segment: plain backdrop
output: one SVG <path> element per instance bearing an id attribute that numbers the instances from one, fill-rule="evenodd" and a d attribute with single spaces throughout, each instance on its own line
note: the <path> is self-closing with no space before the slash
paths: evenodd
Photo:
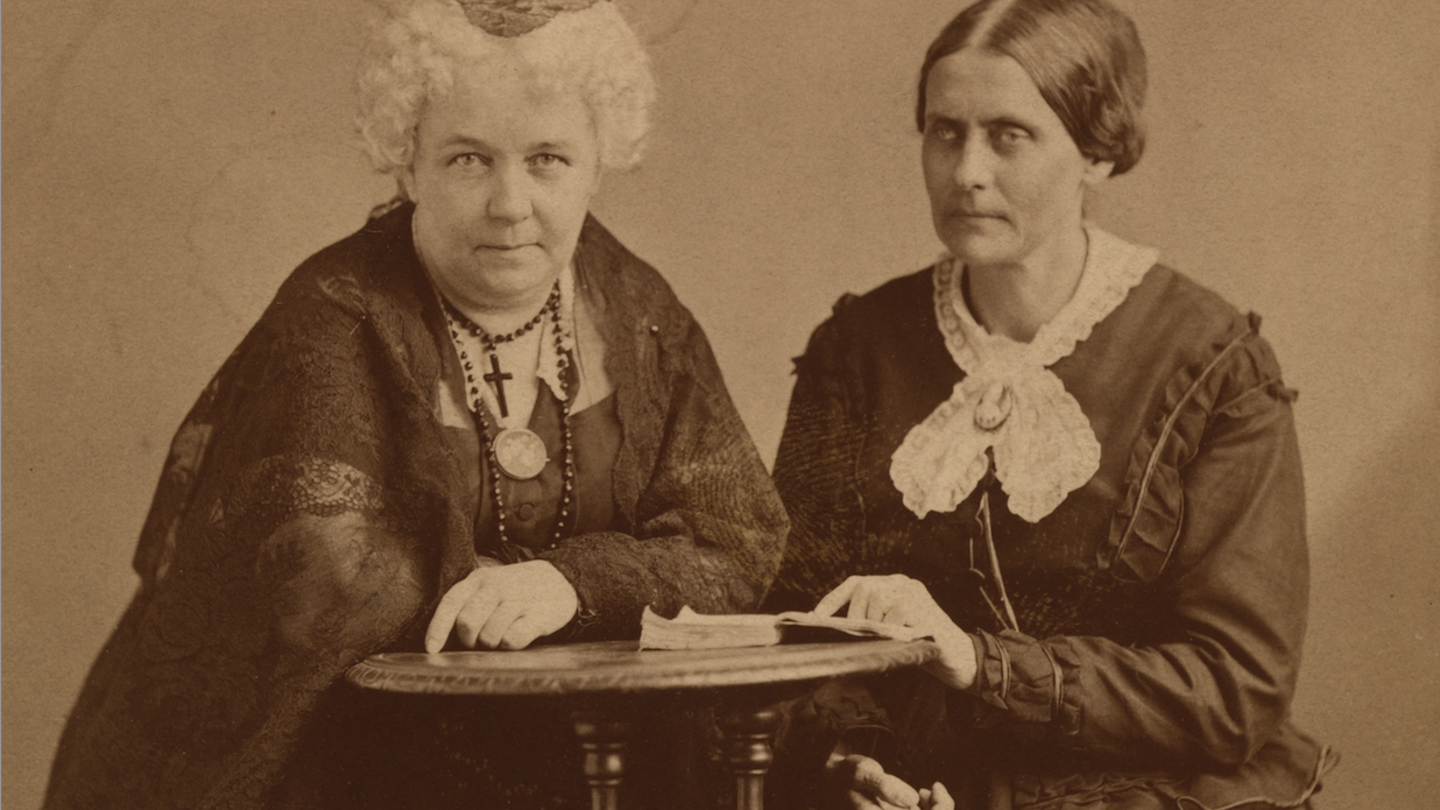
<path id="1" fill-rule="evenodd" d="M 360 0 L 5 0 L 3 12 L 3 804 L 9 810 L 38 806 L 59 732 L 87 669 L 135 588 L 129 560 L 172 431 L 212 374 L 298 261 L 356 228 L 394 186 L 371 172 L 352 144 L 350 72 L 371 7 Z M 1126 0 L 1148 49 L 1152 79 L 1149 152 L 1132 175 L 1107 184 L 1091 210 L 1106 229 L 1163 249 L 1166 261 L 1258 313 L 1294 388 L 1307 475 L 1313 569 L 1311 626 L 1296 713 L 1301 724 L 1344 755 L 1321 797 L 1323 808 L 1431 808 L 1440 792 L 1440 630 L 1440 486 L 1440 139 L 1437 135 L 1440 5 L 1431 0 L 1204 0 Z M 914 74 L 926 42 L 962 4 L 913 0 L 620 0 L 649 36 L 663 95 L 652 151 L 638 172 L 607 178 L 595 211 L 634 251 L 660 268 L 707 329 L 740 410 L 767 461 L 774 457 L 791 383 L 791 360 L 837 297 L 926 265 L 936 254 L 910 121 Z"/>

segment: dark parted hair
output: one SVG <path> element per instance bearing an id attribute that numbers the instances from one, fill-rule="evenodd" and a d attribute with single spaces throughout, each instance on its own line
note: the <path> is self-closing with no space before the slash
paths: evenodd
<path id="1" fill-rule="evenodd" d="M 1141 116 L 1147 82 L 1145 53 L 1131 18 L 1104 0 L 981 0 L 963 10 L 939 34 L 928 49 L 920 71 L 916 109 L 917 128 L 925 131 L 926 83 L 931 69 L 940 59 L 967 48 L 977 48 L 1013 58 L 1024 69 L 1061 121 L 1083 155 L 1094 160 L 1115 162 L 1112 176 L 1123 174 L 1137 164 L 1144 150 L 1145 136 Z"/>

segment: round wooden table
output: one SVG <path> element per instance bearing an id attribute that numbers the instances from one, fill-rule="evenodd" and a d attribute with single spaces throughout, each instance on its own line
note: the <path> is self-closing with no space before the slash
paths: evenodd
<path id="1" fill-rule="evenodd" d="M 770 742 L 781 717 L 771 704 L 797 695 L 819 682 L 839 676 L 877 673 L 917 666 L 934 659 L 939 653 L 933 642 L 873 640 L 705 650 L 638 650 L 635 641 L 583 643 L 537 647 L 520 651 L 478 651 L 377 654 L 350 669 L 346 678 L 357 686 L 391 692 L 552 699 L 570 702 L 576 708 L 572 714 L 583 752 L 583 768 L 591 790 L 593 810 L 615 810 L 624 771 L 625 741 L 631 718 L 656 705 L 655 697 L 679 697 L 716 707 L 736 785 L 736 807 L 742 810 L 763 809 L 763 779 L 773 758 Z"/>

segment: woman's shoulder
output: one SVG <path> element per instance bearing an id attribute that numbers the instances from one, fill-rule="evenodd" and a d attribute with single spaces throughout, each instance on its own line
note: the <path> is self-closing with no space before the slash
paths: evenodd
<path id="1" fill-rule="evenodd" d="M 1167 322 L 1182 324 L 1191 329 L 1227 330 L 1245 317 L 1240 310 L 1217 292 L 1183 272 L 1164 263 L 1156 263 L 1146 274 L 1132 292 L 1127 303 L 1146 307 Z"/>
<path id="2" fill-rule="evenodd" d="M 894 370 L 902 366 L 914 373 L 901 375 L 902 379 L 933 381 L 948 377 L 952 365 L 941 338 L 936 319 L 931 267 L 894 277 L 861 294 L 845 293 L 835 301 L 831 313 L 812 330 L 803 353 L 793 359 L 797 373 L 818 379 L 844 379 L 863 389 L 873 383 L 873 375 L 884 369 Z"/>
<path id="3" fill-rule="evenodd" d="M 260 334 L 282 332 L 292 335 L 317 335 L 324 340 L 338 328 L 352 334 L 355 323 L 363 321 L 393 321 L 424 309 L 423 294 L 428 289 L 411 241 L 409 224 L 410 204 L 386 206 L 378 213 L 373 213 L 359 229 L 309 256 L 285 278 L 255 326 Z"/>
<path id="4" fill-rule="evenodd" d="M 1099 363 L 1107 368 L 1120 361 L 1133 373 L 1154 381 L 1163 391 L 1158 404 L 1163 414 L 1190 414 L 1196 420 L 1195 431 L 1220 412 L 1235 415 L 1291 403 L 1297 394 L 1284 384 L 1281 366 L 1270 343 L 1261 334 L 1261 316 L 1241 310 L 1217 292 L 1172 267 L 1157 263 L 1131 292 L 1124 303 L 1095 330 L 1092 349 L 1077 349 L 1077 354 L 1115 354 Z"/>
<path id="5" fill-rule="evenodd" d="M 287 277 L 236 352 L 271 354 L 280 351 L 354 357 L 381 344 L 399 359 L 429 373 L 434 362 L 437 323 L 443 324 L 438 304 L 416 256 L 410 236 L 409 217 L 411 208 L 407 203 L 368 219 L 360 229 L 311 255 Z"/>
<path id="6" fill-rule="evenodd" d="M 343 306 L 363 308 L 366 298 L 394 292 L 397 286 L 407 290 L 411 288 L 419 270 L 409 226 L 413 206 L 407 202 L 382 206 L 374 211 L 361 228 L 311 255 L 295 269 L 282 285 L 281 293 L 320 295 Z"/>
<path id="7" fill-rule="evenodd" d="M 668 282 L 659 271 L 631 251 L 591 214 L 583 226 L 576 252 L 576 269 L 583 293 L 600 305 L 603 311 L 622 313 L 640 327 L 657 326 L 663 328 L 668 324 L 691 324 L 695 319 L 676 295 Z"/>
<path id="8" fill-rule="evenodd" d="M 937 329 L 933 303 L 933 266 L 892 278 L 861 294 L 845 292 L 833 304 L 831 314 L 814 330 L 811 343 L 837 342 L 871 344 L 895 339 L 909 341 L 936 334 Z"/>
<path id="9" fill-rule="evenodd" d="M 1279 366 L 1271 346 L 1260 334 L 1261 317 L 1254 312 L 1241 310 L 1220 294 L 1186 274 L 1163 263 L 1152 267 L 1103 326 L 1123 340 L 1126 335 L 1145 335 L 1145 343 L 1154 350 L 1174 353 L 1184 363 L 1207 363 L 1236 354 L 1247 356 L 1254 371 L 1265 377 L 1279 378 Z"/>
<path id="10" fill-rule="evenodd" d="M 834 304 L 832 317 L 839 320 L 863 324 L 887 316 L 903 315 L 909 319 L 922 312 L 933 318 L 934 265 L 892 278 L 861 294 L 845 293 Z"/>

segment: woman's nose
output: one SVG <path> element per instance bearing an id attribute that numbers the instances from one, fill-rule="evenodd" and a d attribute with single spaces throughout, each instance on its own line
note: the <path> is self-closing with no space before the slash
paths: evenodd
<path id="1" fill-rule="evenodd" d="M 993 154 L 982 138 L 971 137 L 958 147 L 954 171 L 954 182 L 963 189 L 985 188 L 991 183 L 993 170 L 992 161 Z"/>
<path id="2" fill-rule="evenodd" d="M 498 172 L 495 178 L 493 188 L 487 204 L 487 214 L 490 218 L 509 223 L 515 223 L 527 219 L 533 213 L 530 178 L 522 172 Z"/>

